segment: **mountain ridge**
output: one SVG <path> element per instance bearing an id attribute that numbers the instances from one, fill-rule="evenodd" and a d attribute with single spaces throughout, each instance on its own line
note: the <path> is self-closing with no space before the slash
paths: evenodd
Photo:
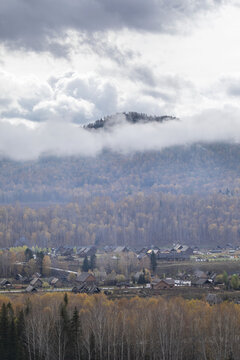
<path id="1" fill-rule="evenodd" d="M 158 116 L 156 115 L 148 115 L 144 113 L 132 112 L 121 112 L 123 113 L 118 113 L 114 115 L 107 116 L 98 120 L 92 123 L 90 123 L 84 126 L 84 128 L 89 129 L 93 129 L 97 130 L 97 129 L 110 127 L 116 125 L 123 120 L 131 124 L 148 123 L 152 122 L 162 123 L 166 121 L 173 120 L 177 120 L 177 118 L 173 116 L 165 115 Z"/>

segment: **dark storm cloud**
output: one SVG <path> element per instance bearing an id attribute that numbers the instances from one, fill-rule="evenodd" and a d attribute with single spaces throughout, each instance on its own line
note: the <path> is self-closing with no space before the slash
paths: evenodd
<path id="1" fill-rule="evenodd" d="M 0 37 L 1 41 L 10 46 L 20 48 L 26 48 L 38 51 L 47 50 L 58 56 L 66 55 L 70 46 L 57 41 L 56 39 L 64 39 L 68 30 L 91 33 L 109 30 L 120 30 L 124 28 L 133 29 L 143 31 L 173 33 L 178 27 L 179 22 L 184 21 L 188 21 L 195 15 L 212 9 L 222 4 L 223 0 L 142 0 L 43 0 L 39 1 L 35 0 L 2 0 L 0 6 Z"/>

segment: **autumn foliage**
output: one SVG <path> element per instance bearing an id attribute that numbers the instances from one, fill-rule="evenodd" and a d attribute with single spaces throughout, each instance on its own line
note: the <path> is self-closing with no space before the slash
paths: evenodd
<path id="1" fill-rule="evenodd" d="M 16 246 L 20 243 L 30 246 L 39 246 L 43 248 L 56 247 L 61 245 L 80 246 L 97 244 L 97 246 L 126 244 L 133 248 L 153 244 L 161 246 L 176 243 L 213 247 L 219 244 L 225 245 L 229 242 L 238 246 L 240 239 L 240 231 L 239 227 L 240 215 L 240 196 L 230 197 L 225 194 L 213 194 L 207 197 L 200 198 L 194 195 L 179 195 L 159 193 L 154 195 L 145 195 L 141 193 L 131 196 L 115 202 L 107 197 L 95 198 L 86 203 L 73 203 L 36 208 L 24 207 L 17 205 L 0 205 L 0 247 Z"/>
<path id="2" fill-rule="evenodd" d="M 42 296 L 35 295 L 28 297 L 21 295 L 14 300 L 12 304 L 5 298 L 0 298 L 1 309 L 0 316 L 0 339 L 1 359 L 30 359 L 35 360 L 42 359 L 46 360 L 89 359 L 96 360 L 111 359 L 116 360 L 120 359 L 179 360 L 222 360 L 239 359 L 240 347 L 240 306 L 232 303 L 224 303 L 212 306 L 203 301 L 195 300 L 187 301 L 180 298 L 174 298 L 168 301 L 161 298 L 142 299 L 136 298 L 111 301 L 105 295 L 79 295 L 47 294 Z"/>

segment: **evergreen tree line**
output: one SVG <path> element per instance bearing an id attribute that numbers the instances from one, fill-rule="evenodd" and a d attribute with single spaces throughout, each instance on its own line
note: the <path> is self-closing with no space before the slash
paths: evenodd
<path id="1" fill-rule="evenodd" d="M 178 298 L 167 300 L 161 298 L 141 299 L 136 297 L 130 300 L 124 299 L 112 301 L 103 295 L 74 295 L 49 294 L 42 296 L 35 295 L 28 300 L 21 294 L 12 304 L 0 298 L 1 305 L 0 316 L 0 360 L 70 360 L 126 360 L 140 359 L 148 360 L 238 360 L 240 355 L 240 306 L 232 303 L 225 303 L 211 306 L 204 301 L 194 300 L 189 301 Z"/>

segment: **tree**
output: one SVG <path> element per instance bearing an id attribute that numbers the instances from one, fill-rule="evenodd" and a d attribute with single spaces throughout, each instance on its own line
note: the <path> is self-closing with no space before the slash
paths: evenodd
<path id="1" fill-rule="evenodd" d="M 24 339 L 25 331 L 25 323 L 23 310 L 21 310 L 18 315 L 16 324 L 17 340 L 17 351 L 18 357 L 17 355 L 17 360 L 24 360 L 28 357 L 26 357 L 26 352 Z"/>
<path id="2" fill-rule="evenodd" d="M 230 285 L 231 283 L 231 287 L 235 290 L 237 290 L 239 287 L 239 276 L 237 274 L 233 274 L 235 275 L 232 275 Z"/>
<path id="3" fill-rule="evenodd" d="M 78 311 L 76 307 L 74 309 L 73 315 L 70 322 L 71 339 L 71 343 L 72 359 L 80 359 L 80 355 L 81 351 L 79 340 L 80 334 L 80 321 Z"/>
<path id="4" fill-rule="evenodd" d="M 91 254 L 90 261 L 90 269 L 93 271 L 95 269 L 96 265 L 96 256 L 94 253 L 92 256 Z"/>
<path id="5" fill-rule="evenodd" d="M 68 296 L 66 292 L 64 295 L 64 305 L 67 306 L 68 304 Z"/>
<path id="6" fill-rule="evenodd" d="M 124 275 L 125 274 L 118 274 L 117 276 L 116 274 L 116 279 L 117 283 L 120 283 L 126 281 L 126 279 Z"/>
<path id="7" fill-rule="evenodd" d="M 27 248 L 24 253 L 25 255 L 25 261 L 27 262 L 31 259 L 33 258 L 33 251 L 29 248 Z"/>
<path id="8" fill-rule="evenodd" d="M 157 265 L 156 255 L 154 251 L 152 251 L 150 259 L 151 261 L 151 268 L 153 272 L 155 272 Z"/>
<path id="9" fill-rule="evenodd" d="M 40 251 L 36 253 L 36 257 L 37 263 L 39 267 L 40 273 L 42 273 L 42 269 L 44 254 L 42 251 Z"/>
<path id="10" fill-rule="evenodd" d="M 51 271 L 50 266 L 51 268 L 51 260 L 49 256 L 47 255 L 46 254 L 43 258 L 42 263 L 42 274 L 47 277 L 47 275 L 48 277 Z"/>
<path id="11" fill-rule="evenodd" d="M 33 259 L 30 259 L 24 268 L 25 273 L 29 276 L 33 275 L 37 270 L 37 267 L 36 260 L 32 258 Z"/>
<path id="12" fill-rule="evenodd" d="M 85 256 L 82 267 L 82 271 L 84 272 L 88 272 L 89 268 L 90 268 L 89 265 L 88 257 L 86 256 Z"/>
<path id="13" fill-rule="evenodd" d="M 230 288 L 229 287 L 229 280 L 228 275 L 226 271 L 224 271 L 223 274 L 223 281 L 225 285 L 226 289 Z"/>
<path id="14" fill-rule="evenodd" d="M 143 267 L 143 271 L 140 275 L 138 280 L 138 284 L 145 284 L 151 281 L 151 275 L 149 270 L 144 268 Z"/>
<path id="15" fill-rule="evenodd" d="M 76 278 L 76 274 L 72 273 L 69 273 L 68 278 L 68 280 L 71 284 Z"/>
<path id="16" fill-rule="evenodd" d="M 3 303 L 1 308 L 0 315 L 0 349 L 1 359 L 4 360 L 8 360 L 8 342 L 9 326 L 8 315 L 7 311 L 7 307 L 5 303 Z"/>
<path id="17" fill-rule="evenodd" d="M 138 284 L 145 284 L 146 283 L 145 279 L 145 275 L 143 273 L 141 274 L 140 275 L 138 279 Z"/>

